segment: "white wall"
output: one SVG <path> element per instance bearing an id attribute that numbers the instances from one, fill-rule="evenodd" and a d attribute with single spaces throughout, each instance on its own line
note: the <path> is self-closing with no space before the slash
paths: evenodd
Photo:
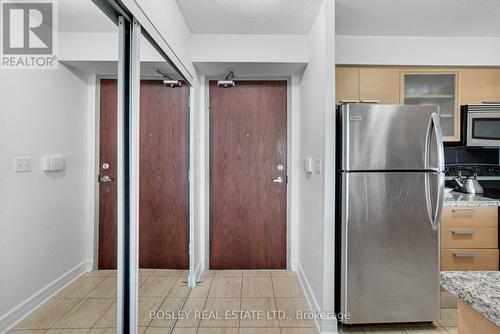
<path id="1" fill-rule="evenodd" d="M 83 61 L 87 62 L 98 61 L 118 61 L 118 32 L 114 33 L 59 33 L 59 52 L 58 57 L 59 61 Z M 156 62 L 165 61 L 145 38 L 141 36 L 140 56 L 142 62 Z"/>
<path id="2" fill-rule="evenodd" d="M 92 254 L 93 212 L 89 212 L 89 193 L 92 186 L 89 182 L 88 132 L 89 92 L 88 78 L 72 72 L 61 64 L 58 70 L 36 70 L 2 71 L 0 78 L 0 275 L 0 327 L 7 324 L 35 304 L 55 291 L 57 284 L 64 284 L 83 271 L 90 269 Z M 64 155 L 67 167 L 64 172 L 45 173 L 40 170 L 40 161 L 43 155 L 50 154 Z M 32 156 L 32 171 L 27 173 L 13 173 L 13 156 Z M 11 311 L 15 312 L 3 319 Z"/>
<path id="3" fill-rule="evenodd" d="M 500 66 L 500 38 L 458 37 L 433 37 L 369 36 L 336 36 L 336 64 L 382 65 L 408 65 L 453 66 Z"/>
<path id="4" fill-rule="evenodd" d="M 321 174 L 314 173 L 309 175 L 302 171 L 300 182 L 300 209 L 298 262 L 297 267 L 312 306 L 317 311 L 333 311 L 333 266 L 334 262 L 333 251 L 333 203 L 333 186 L 334 168 L 333 164 L 334 112 L 334 1 L 327 0 L 323 5 L 311 30 L 309 38 L 309 61 L 300 83 L 300 101 L 301 105 L 300 132 L 300 155 L 302 159 L 308 158 L 321 159 L 323 163 L 323 170 Z M 336 327 L 335 322 L 325 322 L 321 324 L 322 332 L 335 331 Z"/>
<path id="5" fill-rule="evenodd" d="M 307 62 L 309 57 L 308 46 L 308 35 L 245 35 L 203 34 L 193 34 L 191 38 L 191 55 L 193 63 L 202 62 L 247 62 L 256 63 L 261 62 L 274 63 L 302 63 Z"/>

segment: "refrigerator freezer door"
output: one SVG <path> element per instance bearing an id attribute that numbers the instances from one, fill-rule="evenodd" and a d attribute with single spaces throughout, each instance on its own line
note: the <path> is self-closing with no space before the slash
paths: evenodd
<path id="1" fill-rule="evenodd" d="M 350 319 L 343 321 L 348 324 L 433 321 L 439 319 L 439 230 L 434 230 L 430 213 L 436 209 L 429 206 L 438 196 L 440 173 L 407 173 L 401 172 L 383 173 L 373 172 L 371 173 L 343 173 L 342 182 L 343 193 L 341 233 L 342 244 L 341 283 L 341 312 L 350 314 Z M 430 178 L 428 183 L 425 178 Z"/>
<path id="2" fill-rule="evenodd" d="M 438 106 L 396 105 L 348 104 L 341 107 L 342 129 L 342 170 L 346 171 L 379 170 L 426 170 L 437 167 L 438 153 L 436 139 L 439 143 L 441 139 L 436 137 L 439 133 L 432 118 L 433 113 L 438 114 Z"/>

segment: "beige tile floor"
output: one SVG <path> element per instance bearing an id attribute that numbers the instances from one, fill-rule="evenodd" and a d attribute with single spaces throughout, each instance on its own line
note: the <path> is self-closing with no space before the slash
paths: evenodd
<path id="1" fill-rule="evenodd" d="M 318 334 L 313 321 L 294 319 L 296 311 L 308 311 L 309 308 L 295 273 L 283 271 L 209 271 L 202 274 L 201 280 L 197 288 L 190 290 L 186 287 L 186 272 L 177 270 L 160 270 L 140 269 L 139 333 L 144 334 L 166 334 L 173 325 L 173 334 Z M 37 333 L 60 334 L 107 334 L 115 333 L 116 313 L 116 273 L 112 271 L 94 271 L 86 274 L 71 284 L 16 326 L 8 333 L 25 334 Z M 432 324 L 353 327 L 346 329 L 341 329 L 339 333 L 372 333 L 401 334 L 405 333 L 436 334 L 456 333 L 456 310 L 442 310 L 442 317 L 439 322 Z M 235 310 L 242 311 L 283 311 L 286 315 L 285 320 L 266 316 L 257 319 L 241 315 L 230 319 L 214 319 L 215 311 L 219 315 Z M 177 321 L 162 318 L 150 319 L 150 311 L 177 311 L 182 308 L 183 314 L 190 315 Z M 203 313 L 206 317 L 199 317 Z"/>
<path id="2" fill-rule="evenodd" d="M 13 328 L 9 333 L 24 334 L 36 334 L 40 333 L 55 334 L 78 334 L 82 333 L 99 334 L 116 333 L 116 271 L 109 271 L 104 270 L 90 272 L 77 279 Z M 157 309 L 161 306 L 166 308 L 169 302 L 177 301 L 177 310 L 189 291 L 187 287 L 187 271 L 181 270 L 163 270 L 141 269 L 139 274 L 140 278 L 139 283 L 140 287 L 139 314 L 140 334 L 144 333 L 151 322 L 149 318 L 149 311 Z"/>

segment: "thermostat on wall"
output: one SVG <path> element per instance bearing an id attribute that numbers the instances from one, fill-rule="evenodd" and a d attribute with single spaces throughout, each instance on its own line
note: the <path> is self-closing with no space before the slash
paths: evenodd
<path id="1" fill-rule="evenodd" d="M 65 166 L 65 162 L 63 157 L 61 156 L 44 156 L 42 162 L 42 170 L 47 172 L 60 171 L 64 170 Z"/>

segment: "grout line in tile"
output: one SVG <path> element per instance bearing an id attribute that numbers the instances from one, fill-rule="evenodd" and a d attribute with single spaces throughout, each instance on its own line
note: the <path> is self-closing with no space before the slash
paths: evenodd
<path id="1" fill-rule="evenodd" d="M 52 329 L 55 324 L 60 320 L 63 318 L 70 312 L 80 304 L 83 300 L 83 298 L 80 298 L 78 302 L 73 305 L 73 307 L 71 307 L 65 312 L 56 320 L 49 326 L 49 329 Z M 44 304 L 40 305 L 40 307 L 44 305 L 49 301 L 47 300 Z M 45 330 L 48 331 L 48 329 Z"/>
<path id="2" fill-rule="evenodd" d="M 105 310 L 107 311 L 104 311 L 97 321 L 91 326 L 91 328 L 95 328 L 95 326 L 104 315 L 114 306 L 116 306 L 115 303 L 111 303 L 111 305 Z M 116 302 L 117 304 L 117 300 L 116 298 Z M 90 330 L 89 331 L 90 333 Z"/>

